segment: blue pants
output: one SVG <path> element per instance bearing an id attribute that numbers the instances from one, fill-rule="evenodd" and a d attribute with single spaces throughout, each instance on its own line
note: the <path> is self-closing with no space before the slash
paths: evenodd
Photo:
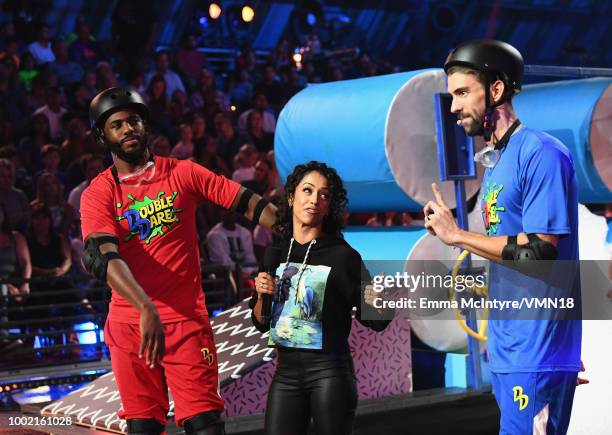
<path id="1" fill-rule="evenodd" d="M 500 429 L 500 435 L 565 435 L 568 429 L 578 372 L 529 372 L 527 373 L 492 373 L 492 382 L 494 394 L 501 412 Z"/>

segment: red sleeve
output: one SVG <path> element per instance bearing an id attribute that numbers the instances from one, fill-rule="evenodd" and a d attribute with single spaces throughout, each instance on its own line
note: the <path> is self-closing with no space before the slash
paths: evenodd
<path id="1" fill-rule="evenodd" d="M 210 201 L 215 204 L 228 209 L 230 208 L 240 188 L 240 184 L 223 176 L 216 174 L 204 167 L 191 161 L 183 160 L 179 164 L 183 170 L 188 171 L 191 175 L 190 179 L 193 184 L 192 188 L 197 192 L 205 199 Z"/>
<path id="2" fill-rule="evenodd" d="M 91 233 L 105 233 L 119 237 L 119 227 L 115 217 L 113 206 L 114 206 L 112 191 L 108 183 L 104 183 L 104 179 L 97 179 L 84 191 L 81 200 L 80 210 L 81 216 L 82 236 L 84 241 Z"/>

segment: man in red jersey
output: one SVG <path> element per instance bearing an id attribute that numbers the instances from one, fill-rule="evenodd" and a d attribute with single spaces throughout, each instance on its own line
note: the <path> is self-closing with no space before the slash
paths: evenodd
<path id="1" fill-rule="evenodd" d="M 122 402 L 121 417 L 126 419 L 129 434 L 159 434 L 163 432 L 168 408 L 167 386 L 172 390 L 177 424 L 185 428 L 187 434 L 215 435 L 224 433 L 224 424 L 220 416 L 224 403 L 219 394 L 216 352 L 201 285 L 200 261 L 196 234 L 195 213 L 198 204 L 205 200 L 238 212 L 269 229 L 274 224 L 276 208 L 255 193 L 190 161 L 151 156 L 148 145 L 147 126 L 149 111 L 140 94 L 126 88 L 110 88 L 97 95 L 90 105 L 90 121 L 97 140 L 109 147 L 115 164 L 94 179 L 83 194 L 81 204 L 82 226 L 85 249 L 83 261 L 88 271 L 112 288 L 112 298 L 105 330 L 106 341 L 111 353 L 111 361 Z"/>

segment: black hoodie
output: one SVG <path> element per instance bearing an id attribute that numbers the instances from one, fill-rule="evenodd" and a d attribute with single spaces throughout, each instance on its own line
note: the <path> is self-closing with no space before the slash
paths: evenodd
<path id="1" fill-rule="evenodd" d="M 364 325 L 376 331 L 381 331 L 388 325 L 392 316 L 392 311 L 379 314 L 377 310 L 365 305 L 366 312 L 362 312 L 363 288 L 371 282 L 371 277 L 364 264 L 359 253 L 355 250 L 342 238 L 331 236 L 322 236 L 312 245 L 297 288 L 295 288 L 309 243 L 303 245 L 294 241 L 288 268 L 285 264 L 290 244 L 287 240 L 276 245 L 281 249 L 282 262 L 277 271 L 277 293 L 272 310 L 272 327 L 269 344 L 273 347 L 320 351 L 327 353 L 349 353 L 348 337 L 350 332 L 353 307 L 357 307 L 356 318 Z M 270 325 L 263 325 L 252 315 L 253 324 L 262 332 L 270 331 Z M 253 308 L 257 300 L 257 293 L 250 303 Z"/>

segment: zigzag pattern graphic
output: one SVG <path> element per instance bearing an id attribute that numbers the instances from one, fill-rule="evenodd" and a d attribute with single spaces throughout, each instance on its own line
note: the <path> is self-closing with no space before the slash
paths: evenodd
<path id="1" fill-rule="evenodd" d="M 72 392 L 62 400 L 54 402 L 42 408 L 41 415 L 61 415 L 74 417 L 78 423 L 118 430 L 123 431 L 127 430 L 125 421 L 119 418 L 116 410 L 109 412 L 101 408 L 96 409 L 93 405 L 97 402 L 101 402 L 110 403 L 120 401 L 119 393 L 114 386 L 116 381 L 112 372 L 104 375 L 99 378 L 94 382 Z M 89 405 L 83 406 L 79 406 L 82 397 L 83 398 L 89 398 L 81 403 L 89 403 Z M 102 386 L 99 384 L 106 384 L 111 385 Z M 69 403 L 75 401 L 76 398 L 77 403 Z"/>
<path id="2" fill-rule="evenodd" d="M 269 361 L 275 350 L 267 346 L 268 332 L 262 333 L 251 323 L 251 310 L 248 305 L 250 298 L 244 300 L 239 304 L 223 312 L 211 321 L 217 350 L 220 381 L 224 384 L 233 379 L 238 379 L 243 375 L 245 370 L 249 370 L 263 362 Z"/>
<path id="3" fill-rule="evenodd" d="M 261 334 L 251 323 L 251 313 L 247 299 L 211 320 L 217 351 L 221 393 L 226 401 L 226 416 L 245 415 L 263 411 L 269 385 L 276 366 L 270 360 L 276 350 L 267 346 L 268 333 Z M 383 333 L 374 333 L 353 320 L 353 329 L 349 342 L 353 351 L 360 398 L 377 397 L 403 393 L 411 391 L 410 349 L 410 330 L 408 322 L 395 319 Z M 41 412 L 44 415 L 60 415 L 71 416 L 80 424 L 121 433 L 126 432 L 126 422 L 118 417 L 121 404 L 113 373 L 107 373 L 92 383 L 77 390 L 62 399 L 45 406 Z M 175 405 L 171 400 L 169 416 L 173 411 Z"/>

